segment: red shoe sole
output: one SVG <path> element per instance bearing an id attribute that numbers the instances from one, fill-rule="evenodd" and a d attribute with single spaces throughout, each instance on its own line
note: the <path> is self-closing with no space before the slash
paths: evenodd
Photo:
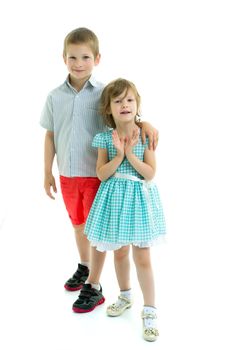
<path id="1" fill-rule="evenodd" d="M 83 285 L 81 285 L 77 287 L 70 287 L 66 285 L 64 285 L 64 288 L 68 291 L 77 291 L 81 289 Z"/>
<path id="2" fill-rule="evenodd" d="M 86 310 L 88 309 L 83 309 L 75 307 L 72 308 L 75 313 L 85 313 L 93 311 L 98 305 L 100 305 L 105 302 L 105 298 L 103 297 L 104 298 L 100 299 L 96 305 L 90 309 Z"/>

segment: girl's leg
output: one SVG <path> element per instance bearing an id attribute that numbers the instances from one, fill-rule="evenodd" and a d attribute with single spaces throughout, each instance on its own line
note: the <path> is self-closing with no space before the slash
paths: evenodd
<path id="1" fill-rule="evenodd" d="M 114 251 L 114 262 L 115 270 L 119 286 L 121 291 L 125 291 L 130 289 L 130 267 L 129 254 L 130 246 L 126 246 Z"/>
<path id="2" fill-rule="evenodd" d="M 108 316 L 118 316 L 122 314 L 125 310 L 131 307 L 132 303 L 132 299 L 130 285 L 130 269 L 129 254 L 130 246 L 126 246 L 114 251 L 114 260 L 115 270 L 118 282 L 120 289 L 120 294 L 117 301 L 109 306 L 108 305 L 107 311 Z"/>
<path id="3" fill-rule="evenodd" d="M 141 248 L 134 246 L 133 247 L 133 257 L 136 267 L 138 280 L 143 294 L 144 301 L 144 305 L 154 306 L 155 304 L 155 295 L 154 280 L 152 267 L 151 262 L 150 253 L 150 249 L 148 248 Z"/>
<path id="4" fill-rule="evenodd" d="M 150 252 L 150 248 L 141 248 L 133 246 L 133 257 L 136 267 L 138 279 L 143 295 L 144 301 L 144 305 L 142 313 L 143 325 L 143 336 L 145 340 L 150 341 L 155 341 L 159 334 L 157 328 L 156 321 L 157 315 L 156 317 L 155 298 L 155 293 L 153 272 L 151 263 Z"/>
<path id="5" fill-rule="evenodd" d="M 133 247 L 133 256 L 136 267 L 138 279 L 142 292 L 144 301 L 144 305 L 142 313 L 143 327 L 143 338 L 148 341 L 155 341 L 158 337 L 159 333 L 157 329 L 156 318 L 157 318 L 156 314 L 155 301 L 155 293 L 153 272 L 151 264 L 150 253 L 150 248 L 145 248 Z"/>

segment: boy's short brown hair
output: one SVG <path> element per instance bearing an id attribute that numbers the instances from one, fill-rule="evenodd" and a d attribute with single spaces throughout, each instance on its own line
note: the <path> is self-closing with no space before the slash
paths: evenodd
<path id="1" fill-rule="evenodd" d="M 80 28 L 75 29 L 69 33 L 67 35 L 64 40 L 63 56 L 66 56 L 67 50 L 67 46 L 70 44 L 77 44 L 84 43 L 89 45 L 93 53 L 95 59 L 99 53 L 99 42 L 97 37 L 95 33 L 92 31 L 84 27 L 80 27 Z"/>

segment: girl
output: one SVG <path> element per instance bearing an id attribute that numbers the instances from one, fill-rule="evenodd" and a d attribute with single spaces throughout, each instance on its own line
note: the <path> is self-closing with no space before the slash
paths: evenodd
<path id="1" fill-rule="evenodd" d="M 136 119 L 139 114 L 140 106 L 140 97 L 134 84 L 124 79 L 117 79 L 106 86 L 102 93 L 101 100 L 101 113 L 104 117 L 106 124 L 114 129 L 96 135 L 93 141 L 93 146 L 98 147 L 97 176 L 102 181 L 94 201 L 86 223 L 85 230 L 88 239 L 93 247 L 90 274 L 87 282 L 81 291 L 80 296 L 74 305 L 74 311 L 79 312 L 91 311 L 95 306 L 105 301 L 99 283 L 100 274 L 102 270 L 106 250 L 114 250 L 115 269 L 120 289 L 120 295 L 117 302 L 107 307 L 107 315 L 112 316 L 119 316 L 132 305 L 129 277 L 129 246 L 132 245 L 134 263 L 136 264 L 137 275 L 144 299 L 144 305 L 142 313 L 143 325 L 143 336 L 145 340 L 154 341 L 159 336 L 155 321 L 156 315 L 153 274 L 150 257 L 150 248 L 158 238 L 165 234 L 165 224 L 162 207 L 156 185 L 151 183 L 155 174 L 156 166 L 154 152 L 148 148 L 148 142 L 144 146 L 141 140 L 140 131 L 136 123 Z M 90 303 L 95 299 L 95 305 Z"/>

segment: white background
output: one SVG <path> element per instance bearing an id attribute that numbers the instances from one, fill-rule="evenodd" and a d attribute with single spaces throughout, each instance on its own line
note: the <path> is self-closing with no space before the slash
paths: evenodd
<path id="1" fill-rule="evenodd" d="M 1 85 L 0 162 L 1 166 L 0 197 L 0 273 L 1 291 L 0 302 L 1 336 L 0 341 L 1 349 L 66 350 L 78 349 L 86 344 L 87 348 L 131 347 L 142 349 L 147 347 L 167 350 L 174 346 L 179 349 L 232 349 L 232 239 L 233 230 L 232 219 L 233 174 L 232 167 L 232 125 L 233 61 L 232 36 L 233 30 L 231 1 L 184 1 L 101 1 L 23 1 L 2 2 L 0 10 L 1 61 L 0 70 Z M 107 301 L 92 313 L 78 316 L 70 310 L 79 293 L 68 293 L 63 290 L 64 281 L 76 270 L 77 256 L 72 230 L 59 192 L 55 201 L 48 200 L 43 191 L 43 145 L 44 131 L 39 125 L 40 114 L 48 92 L 63 82 L 67 74 L 62 58 L 63 39 L 68 32 L 81 25 L 91 29 L 99 36 L 102 59 L 94 75 L 105 83 L 120 76 L 130 79 L 136 84 L 141 95 L 144 120 L 150 121 L 161 132 L 157 151 L 158 169 L 156 179 L 164 205 L 168 229 L 167 244 L 153 249 L 160 331 L 161 335 L 156 345 L 142 341 L 140 315 L 142 299 L 132 266 L 132 281 L 135 303 L 121 318 L 109 319 L 105 314 L 106 305 L 116 298 L 118 291 L 113 269 L 112 253 L 108 256 L 101 281 Z M 59 176 L 55 165 L 54 174 Z"/>

